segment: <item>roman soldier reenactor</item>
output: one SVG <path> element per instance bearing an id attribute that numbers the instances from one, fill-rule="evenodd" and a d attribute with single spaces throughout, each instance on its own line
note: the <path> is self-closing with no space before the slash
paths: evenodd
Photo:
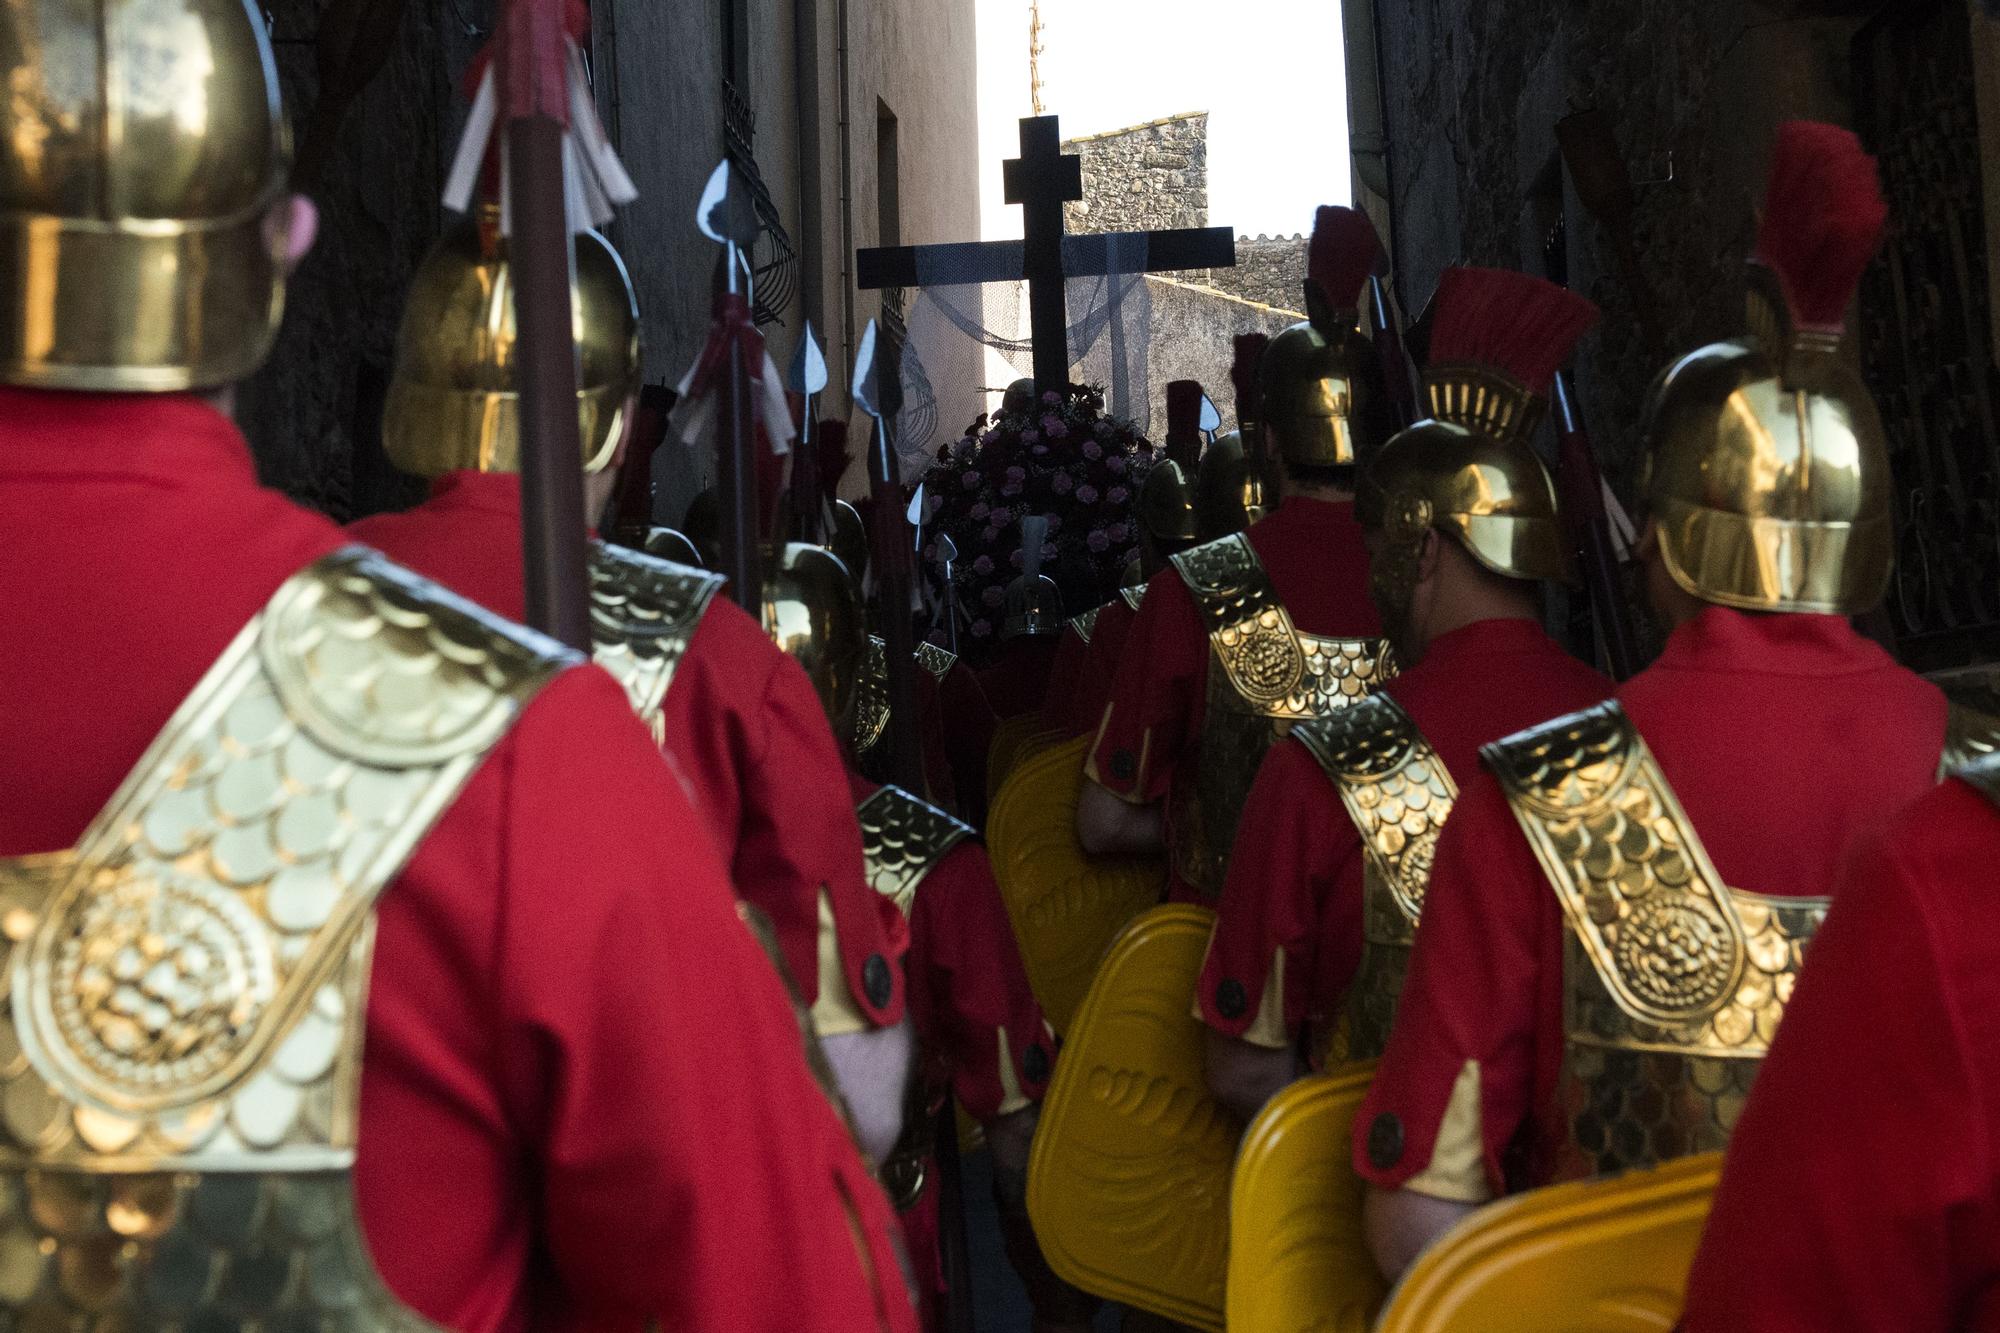
<path id="1" fill-rule="evenodd" d="M 1247 1120 L 1302 1069 L 1320 1067 L 1344 1018 L 1347 1059 L 1373 1059 L 1386 1041 L 1437 841 L 1462 777 L 1476 771 L 1479 746 L 1609 694 L 1610 681 L 1564 652 L 1540 627 L 1539 581 L 1563 578 L 1567 563 L 1554 486 L 1532 447 L 1551 379 L 1598 313 L 1592 304 L 1552 284 L 1510 271 L 1453 268 L 1441 280 L 1425 388 L 1430 416 L 1391 439 L 1364 468 L 1356 511 L 1371 544 L 1371 588 L 1403 671 L 1367 700 L 1327 718 L 1303 722 L 1267 753 L 1242 816 L 1197 997 L 1209 1036 L 1209 1079 L 1218 1099 Z"/>
<path id="2" fill-rule="evenodd" d="M 772 643 L 758 622 L 720 594 L 723 578 L 600 541 L 590 549 L 594 657 L 616 677 L 692 788 L 742 897 L 767 914 L 801 998 L 812 1005 L 825 985 L 821 959 L 838 964 L 843 985 L 871 1027 L 892 1028 L 903 1016 L 899 926 L 867 889 L 855 821 L 838 785 L 842 762 L 811 683 Z M 521 520 L 516 364 L 492 330 L 511 327 L 513 304 L 506 249 L 490 214 L 454 227 L 421 265 L 406 306 L 383 427 L 384 449 L 399 469 L 434 479 L 431 499 L 411 510 L 361 520 L 350 533 L 504 616 L 522 613 L 522 588 L 512 566 Z M 587 512 L 599 512 L 615 484 L 640 372 L 639 315 L 624 265 L 602 236 L 588 231 L 577 238 L 574 294 L 581 349 L 581 391 Z M 835 950 L 823 953 L 822 924 L 830 922 Z"/>
<path id="3" fill-rule="evenodd" d="M 1881 598 L 1891 566 L 1890 479 L 1881 423 L 1864 385 L 1837 352 L 1845 313 L 1886 220 L 1874 163 L 1846 130 L 1795 122 L 1780 129 L 1752 274 L 1750 337 L 1701 348 L 1671 365 L 1654 390 L 1642 421 L 1646 523 L 1639 548 L 1655 610 L 1673 629 L 1660 659 L 1619 687 L 1615 700 L 1486 746 L 1484 771 L 1460 775 L 1463 790 L 1442 836 L 1393 1033 L 1355 1130 L 1356 1168 L 1377 1188 L 1369 1203 L 1370 1238 L 1386 1272 L 1399 1271 L 1432 1236 L 1469 1208 L 1508 1191 L 1723 1147 L 1788 999 L 1802 955 L 1823 917 L 1843 852 L 1936 781 L 1948 719 L 1945 697 L 1854 630 L 1847 619 Z"/>
<path id="4" fill-rule="evenodd" d="M 1856 1333 L 1968 1333 L 1992 1326 L 2000 1275 L 2000 1166 L 1990 1146 L 2000 1139 L 2000 905 L 1992 889 L 2000 850 L 2000 761 L 1988 756 L 1909 808 L 1852 860 L 1730 1144 L 1720 1185 L 1690 1280 L 1682 1326 L 1691 1333 L 1745 1329 Z"/>
<path id="5" fill-rule="evenodd" d="M 1365 694 L 1390 672 L 1377 614 L 1366 592 L 1366 553 L 1352 500 L 1357 454 L 1385 439 L 1379 365 L 1355 323 L 1360 292 L 1380 250 L 1371 225 L 1351 209 L 1322 209 L 1315 231 L 1307 296 L 1312 317 L 1274 338 L 1261 357 L 1256 405 L 1239 402 L 1250 480 L 1262 488 L 1266 442 L 1283 467 L 1282 505 L 1245 531 L 1186 550 L 1150 582 L 1122 654 L 1120 671 L 1091 750 L 1077 816 L 1078 841 L 1093 855 L 1170 851 L 1172 897 L 1213 903 L 1218 894 L 1238 815 L 1262 757 L 1282 726 L 1328 714 Z"/>
<path id="6" fill-rule="evenodd" d="M 160 0 L 143 8 L 30 4 L 0 10 L 10 87 L 0 197 L 9 261 L 0 267 L 0 526 L 4 531 L 0 755 L 19 778 L 0 807 L 0 868 L 18 980 L 7 1016 L 0 1231 L 20 1262 L 0 1298 L 10 1324 L 448 1327 L 913 1328 L 886 1207 L 806 1065 L 784 990 L 743 924 L 703 824 L 612 679 L 546 638 L 510 625 L 350 541 L 338 527 L 258 487 L 248 449 L 227 416 L 232 384 L 257 369 L 275 338 L 287 275 L 311 243 L 314 211 L 286 190 L 290 147 L 263 18 L 250 4 Z"/>

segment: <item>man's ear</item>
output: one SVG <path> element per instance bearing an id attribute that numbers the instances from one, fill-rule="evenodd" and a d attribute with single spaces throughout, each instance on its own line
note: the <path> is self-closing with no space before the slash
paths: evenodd
<path id="1" fill-rule="evenodd" d="M 294 273 L 310 251 L 316 240 L 319 227 L 319 214 L 316 206 L 308 196 L 293 194 L 281 199 L 266 215 L 265 225 L 274 252 L 280 256 L 287 277 Z"/>
<path id="2" fill-rule="evenodd" d="M 1434 527 L 1425 531 L 1419 553 L 1417 570 L 1419 582 L 1431 579 L 1437 573 L 1439 562 L 1442 557 L 1442 536 Z"/>

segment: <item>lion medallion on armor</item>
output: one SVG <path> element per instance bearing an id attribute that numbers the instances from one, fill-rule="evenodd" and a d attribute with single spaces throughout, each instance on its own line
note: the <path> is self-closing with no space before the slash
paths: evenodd
<path id="1" fill-rule="evenodd" d="M 1245 535 L 1236 533 L 1176 555 L 1171 559 L 1189 590 L 1209 637 L 1210 658 L 1200 763 L 1193 778 L 1175 794 L 1173 854 L 1176 872 L 1210 901 L 1219 896 L 1240 810 L 1268 747 L 1298 723 L 1329 716 L 1361 700 L 1394 674 L 1392 655 L 1385 640 L 1323 638 L 1298 631 L 1278 597 L 1269 576 Z"/>
<path id="2" fill-rule="evenodd" d="M 593 660 L 621 683 L 636 714 L 646 723 L 656 743 L 664 742 L 663 705 L 676 670 L 687 651 L 698 623 L 725 582 L 724 578 L 602 542 L 591 545 L 589 560 Z"/>
<path id="3" fill-rule="evenodd" d="M 15 1258 L 0 1304 L 22 1327 L 425 1329 L 380 1282 L 362 1239 L 351 1193 L 375 900 L 538 690 L 575 659 L 558 645 L 493 618 L 363 548 L 345 548 L 288 579 L 185 701 L 72 852 L 0 864 L 0 913 L 11 954 L 0 1068 L 0 1248 Z"/>
<path id="4" fill-rule="evenodd" d="M 1330 717 L 1303 723 L 1292 732 L 1332 780 L 1359 835 L 1363 851 L 1363 949 L 1348 999 L 1346 1059 L 1367 1061 L 1383 1053 L 1392 1026 L 1440 834 L 1457 797 L 1457 784 L 1413 720 L 1387 693 L 1377 693 Z"/>
<path id="5" fill-rule="evenodd" d="M 865 870 L 871 887 L 894 903 L 906 921 L 911 916 L 920 884 L 956 846 L 975 835 L 969 826 L 896 786 L 883 786 L 858 804 L 856 811 L 862 834 Z M 913 1078 L 902 1136 L 880 1170 L 881 1179 L 899 1213 L 913 1205 L 924 1192 L 933 1147 L 935 1089 L 922 1078 Z"/>
<path id="6" fill-rule="evenodd" d="M 1610 702 L 1506 738 L 1482 750 L 1561 903 L 1567 923 L 1563 971 L 1565 1046 L 1560 1092 L 1566 1126 L 1553 1177 L 1559 1180 L 1599 1175 L 1725 1147 L 1797 980 L 1804 953 L 1829 908 L 1827 898 L 1769 897 L 1725 886 L 1649 749 L 1618 704 Z"/>

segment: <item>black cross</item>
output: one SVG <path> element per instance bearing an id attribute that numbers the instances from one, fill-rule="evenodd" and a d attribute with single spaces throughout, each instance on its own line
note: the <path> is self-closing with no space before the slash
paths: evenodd
<path id="1" fill-rule="evenodd" d="M 1235 266 L 1234 229 L 1216 227 L 1066 236 L 1062 204 L 1083 197 L 1080 157 L 1062 154 L 1057 116 L 1049 115 L 1020 120 L 1021 157 L 1004 162 L 1005 202 L 1024 206 L 1024 240 L 863 249 L 857 253 L 857 282 L 861 290 L 920 286 L 920 261 L 935 261 L 937 272 L 949 272 L 956 283 L 1028 280 L 1034 373 L 1038 393 L 1066 385 L 1070 366 L 1065 278 L 1109 274 L 1121 243 L 1144 243 L 1145 273 Z"/>

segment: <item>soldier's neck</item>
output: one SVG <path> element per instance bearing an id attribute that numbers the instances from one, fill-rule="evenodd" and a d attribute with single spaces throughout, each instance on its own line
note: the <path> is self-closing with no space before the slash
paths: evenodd
<path id="1" fill-rule="evenodd" d="M 1332 503 L 1351 503 L 1354 498 L 1353 491 L 1335 486 L 1297 482 L 1288 478 L 1281 485 L 1281 498 L 1285 500 L 1300 498 Z"/>

